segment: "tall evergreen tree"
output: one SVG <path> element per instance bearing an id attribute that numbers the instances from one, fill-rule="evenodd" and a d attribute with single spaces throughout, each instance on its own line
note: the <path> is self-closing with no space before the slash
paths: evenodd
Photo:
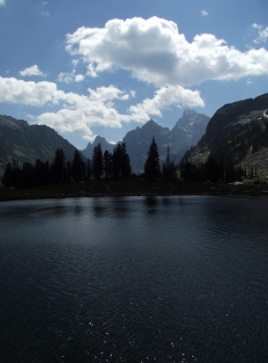
<path id="1" fill-rule="evenodd" d="M 159 179 L 161 176 L 160 166 L 159 155 L 157 145 L 154 138 L 153 137 L 148 153 L 144 168 L 144 175 L 147 180 L 152 181 Z"/>
<path id="2" fill-rule="evenodd" d="M 63 149 L 59 148 L 58 148 L 55 153 L 55 157 L 51 167 L 52 181 L 53 183 L 57 184 L 61 184 L 65 182 L 66 171 L 65 158 L 64 152 Z"/>
<path id="3" fill-rule="evenodd" d="M 93 169 L 93 176 L 96 180 L 100 180 L 103 174 L 103 157 L 102 150 L 100 142 L 95 148 L 94 146 L 93 153 L 92 165 Z"/>
<path id="4" fill-rule="evenodd" d="M 11 163 L 7 163 L 2 179 L 3 180 L 1 180 L 4 186 L 9 188 L 10 187 L 15 187 L 14 182 L 14 176 L 13 169 L 11 165 Z"/>
<path id="5" fill-rule="evenodd" d="M 72 173 L 73 181 L 76 183 L 78 183 L 85 179 L 85 170 L 86 169 L 84 161 L 82 159 L 81 155 L 77 149 L 75 149 L 72 164 Z"/>
<path id="6" fill-rule="evenodd" d="M 126 144 L 124 143 L 122 143 L 121 153 L 121 176 L 124 178 L 129 178 L 131 175 L 131 168 L 129 155 L 127 153 Z"/>
<path id="7" fill-rule="evenodd" d="M 48 161 L 47 160 L 44 164 L 40 159 L 37 159 L 35 162 L 35 168 L 34 166 L 35 174 L 35 181 L 37 186 L 45 185 L 49 184 L 50 178 L 50 166 Z"/>
<path id="8" fill-rule="evenodd" d="M 120 177 L 121 173 L 121 160 L 122 150 L 121 144 L 119 144 L 114 148 L 112 160 L 113 164 L 113 177 L 117 179 L 118 178 Z"/>
<path id="9" fill-rule="evenodd" d="M 118 144 L 114 150 L 113 155 L 113 174 L 115 178 L 126 178 L 130 177 L 131 173 L 131 169 L 129 155 L 127 154 L 126 145 L 125 143 L 121 143 L 123 144 Z"/>
<path id="10" fill-rule="evenodd" d="M 86 180 L 89 181 L 91 180 L 92 176 L 92 163 L 90 159 L 87 159 L 86 170 Z"/>
<path id="11" fill-rule="evenodd" d="M 174 164 L 175 163 L 170 161 L 170 157 L 169 146 L 167 148 L 167 152 L 166 159 L 163 165 L 163 176 L 164 180 L 168 181 L 172 181 L 176 179 L 176 169 Z"/>
<path id="12" fill-rule="evenodd" d="M 104 163 L 104 170 L 105 178 L 108 178 L 112 176 L 113 172 L 113 155 L 107 150 L 105 150 L 103 159 Z"/>

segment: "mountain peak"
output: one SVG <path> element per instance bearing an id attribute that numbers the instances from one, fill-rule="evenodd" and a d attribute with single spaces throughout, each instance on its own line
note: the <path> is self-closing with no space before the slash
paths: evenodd
<path id="1" fill-rule="evenodd" d="M 186 117 L 186 116 L 198 114 L 197 113 L 195 110 L 189 108 L 185 108 L 187 109 L 184 109 L 182 117 Z"/>

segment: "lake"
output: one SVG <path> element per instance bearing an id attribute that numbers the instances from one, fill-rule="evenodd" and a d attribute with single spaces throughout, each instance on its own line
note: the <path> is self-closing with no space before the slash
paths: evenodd
<path id="1" fill-rule="evenodd" d="M 268 199 L 264 197 L 177 196 L 173 197 L 147 197 L 85 198 L 0 202 L 0 328 L 0 362 L 37 362 L 207 362 L 268 362 L 268 289 Z"/>

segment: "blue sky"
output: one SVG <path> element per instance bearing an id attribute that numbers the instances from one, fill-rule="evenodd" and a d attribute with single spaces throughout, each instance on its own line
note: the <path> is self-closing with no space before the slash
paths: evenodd
<path id="1" fill-rule="evenodd" d="M 256 96 L 268 92 L 268 0 L 227 0 L 223 2 L 212 0 L 96 0 L 0 0 L 0 113 L 26 120 L 31 124 L 47 124 L 81 150 L 99 134 L 109 141 L 120 141 L 128 131 L 144 124 L 151 118 L 163 126 L 173 127 L 185 108 L 192 108 L 211 117 L 224 104 Z"/>

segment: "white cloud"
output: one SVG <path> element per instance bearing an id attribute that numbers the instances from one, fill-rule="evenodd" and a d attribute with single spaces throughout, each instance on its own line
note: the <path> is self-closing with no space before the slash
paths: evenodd
<path id="1" fill-rule="evenodd" d="M 62 72 L 58 75 L 58 79 L 57 80 L 62 83 L 72 83 L 74 81 L 74 77 L 73 73 L 67 72 Z"/>
<path id="2" fill-rule="evenodd" d="M 76 68 L 79 62 L 79 60 L 78 59 L 74 59 L 73 61 L 72 59 L 72 64 L 74 68 Z"/>
<path id="3" fill-rule="evenodd" d="M 179 33 L 178 26 L 173 22 L 155 17 L 147 20 L 139 18 L 128 19 L 124 21 L 116 19 L 109 21 L 104 28 L 80 28 L 75 32 L 67 36 L 66 50 L 77 57 L 72 61 L 73 69 L 69 72 L 61 72 L 58 76 L 58 81 L 67 83 L 84 81 L 86 75 L 77 72 L 77 66 L 79 61 L 85 62 L 88 76 L 97 77 L 106 71 L 127 70 L 132 77 L 138 80 L 154 86 L 155 91 L 153 96 L 135 104 L 131 103 L 136 97 L 136 90 L 123 91 L 112 85 L 95 89 L 89 88 L 85 94 L 69 93 L 59 90 L 55 82 L 28 82 L 14 78 L 6 78 L 0 77 L 0 102 L 7 102 L 29 106 L 42 107 L 46 105 L 53 105 L 53 112 L 45 112 L 34 118 L 39 124 L 46 124 L 54 128 L 59 132 L 74 132 L 91 141 L 94 137 L 92 127 L 99 125 L 115 128 L 121 128 L 123 123 L 134 121 L 143 123 L 153 116 L 161 117 L 163 110 L 176 106 L 193 107 L 204 107 L 204 102 L 199 91 L 190 88 L 209 80 L 237 80 L 243 78 L 251 79 L 251 76 L 268 75 L 268 52 L 263 48 L 250 50 L 243 52 L 229 45 L 222 39 L 217 39 L 213 34 L 200 34 L 195 36 L 192 42 L 188 42 L 183 34 Z M 20 76 L 44 76 L 36 64 L 20 72 Z M 118 105 L 123 102 L 129 109 L 124 113 L 119 112 Z M 256 24 L 258 30 L 263 30 Z"/>
<path id="4" fill-rule="evenodd" d="M 58 103 L 57 97 L 57 87 L 54 83 L 48 82 L 37 82 L 39 83 L 32 82 L 28 82 L 14 78 L 6 78 L 0 77 L 0 102 L 7 102 L 19 104 L 28 105 L 39 107 L 44 105 L 49 102 L 51 102 L 55 104 Z"/>
<path id="5" fill-rule="evenodd" d="M 6 1 L 4 0 L 0 0 L 0 7 L 5 5 L 6 3 Z"/>
<path id="6" fill-rule="evenodd" d="M 259 36 L 253 41 L 256 44 L 263 43 L 261 42 L 266 42 L 268 38 L 268 27 L 265 28 L 261 25 L 255 23 L 251 25 L 253 29 L 257 29 L 258 31 Z"/>
<path id="7" fill-rule="evenodd" d="M 39 70 L 38 66 L 36 65 L 34 65 L 30 67 L 25 69 L 24 70 L 19 72 L 21 76 L 25 77 L 36 76 L 40 76 L 44 77 L 47 75 L 45 74 Z"/>
<path id="8" fill-rule="evenodd" d="M 92 140 L 94 136 L 91 129 L 94 126 L 100 125 L 113 128 L 121 128 L 123 123 L 133 121 L 145 123 L 152 115 L 161 116 L 161 110 L 167 108 L 171 105 L 203 106 L 203 101 L 200 96 L 199 92 L 183 89 L 185 88 L 171 86 L 162 88 L 156 91 L 152 99 L 147 98 L 141 103 L 131 106 L 128 113 L 124 114 L 119 113 L 116 108 L 115 102 L 124 102 L 135 96 L 135 92 L 131 91 L 127 93 L 111 85 L 108 87 L 101 87 L 94 89 L 89 88 L 87 95 L 81 95 L 71 92 L 67 93 L 58 89 L 56 84 L 51 82 L 28 82 L 11 78 L 6 78 L 0 77 L 0 102 L 6 102 L 31 106 L 39 107 L 47 105 L 54 105 L 58 110 L 54 112 L 47 112 L 37 116 L 36 121 L 40 124 L 45 124 L 55 129 L 59 132 L 71 132 L 80 133 L 86 140 Z"/>
<path id="9" fill-rule="evenodd" d="M 79 74 L 75 76 L 75 82 L 82 82 L 84 79 L 85 78 L 84 75 L 80 74 Z"/>
<path id="10" fill-rule="evenodd" d="M 208 14 L 209 13 L 205 10 L 202 10 L 201 13 L 202 16 L 207 16 Z"/>
<path id="11" fill-rule="evenodd" d="M 89 76 L 95 77 L 102 72 L 119 69 L 128 70 L 134 78 L 152 84 L 158 89 L 169 85 L 191 86 L 198 85 L 208 80 L 236 80 L 247 76 L 268 74 L 267 64 L 268 60 L 268 52 L 264 49 L 254 49 L 244 52 L 230 46 L 222 39 L 217 39 L 213 34 L 201 34 L 195 36 L 192 42 L 188 42 L 183 34 L 179 33 L 178 27 L 174 22 L 154 17 L 149 19 L 135 18 L 124 20 L 114 19 L 107 22 L 104 28 L 80 28 L 72 34 L 68 34 L 66 50 L 73 55 L 79 55 L 87 65 Z"/>
<path id="12" fill-rule="evenodd" d="M 73 72 L 61 72 L 58 76 L 58 81 L 62 83 L 66 83 L 81 82 L 84 80 L 85 76 L 81 74 L 75 74 L 75 70 L 71 71 Z"/>
<path id="13" fill-rule="evenodd" d="M 91 126 L 101 125 L 114 128 L 118 128 L 122 127 L 122 122 L 128 122 L 132 119 L 130 115 L 121 114 L 115 109 L 114 101 L 125 102 L 130 96 L 126 93 L 113 86 L 105 87 L 100 87 L 95 90 L 88 88 L 88 95 L 80 95 L 72 92 L 68 93 L 58 89 L 56 84 L 51 82 L 28 82 L 11 78 L 6 78 L 0 77 L 0 102 L 5 102 L 30 106 L 39 107 L 51 104 L 58 108 L 58 111 L 44 113 L 35 118 L 38 123 L 45 124 L 54 128 L 59 132 L 78 132 L 85 138 L 89 140 L 94 136 L 91 130 Z"/>
<path id="14" fill-rule="evenodd" d="M 146 99 L 141 103 L 137 105 L 130 107 L 130 113 L 136 116 L 132 116 L 142 122 L 147 121 L 149 116 L 157 116 L 162 117 L 162 113 L 161 111 L 173 105 L 181 106 L 194 107 L 198 106 L 203 107 L 204 103 L 198 91 L 192 91 L 188 89 L 185 89 L 179 86 L 169 86 L 167 87 L 163 87 L 156 91 L 154 97 L 151 99 Z"/>
<path id="15" fill-rule="evenodd" d="M 92 141 L 95 137 L 91 129 L 94 126 L 104 126 L 114 128 L 122 128 L 122 122 L 128 122 L 132 118 L 128 115 L 121 115 L 115 108 L 113 100 L 126 101 L 129 97 L 129 96 L 115 87 L 113 86 L 96 88 L 96 90 L 88 89 L 89 96 L 80 96 L 72 93 L 62 95 L 60 100 L 65 101 L 65 106 L 61 108 L 58 112 L 42 113 L 37 119 L 38 123 L 48 125 L 60 132 L 75 132 L 81 134 L 82 137 L 87 140 Z"/>

